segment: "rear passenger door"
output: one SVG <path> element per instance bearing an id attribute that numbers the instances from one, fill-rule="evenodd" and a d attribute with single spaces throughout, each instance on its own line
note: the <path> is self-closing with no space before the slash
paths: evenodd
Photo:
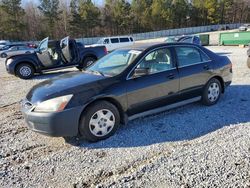
<path id="1" fill-rule="evenodd" d="M 178 63 L 178 67 L 180 79 L 180 93 L 186 95 L 188 99 L 189 98 L 201 95 L 202 91 L 202 89 L 210 77 L 211 77 L 212 73 L 211 69 L 213 68 L 212 66 L 212 62 L 208 56 L 202 51 L 196 47 L 188 46 L 176 46 L 175 49 L 176 54 Z"/>

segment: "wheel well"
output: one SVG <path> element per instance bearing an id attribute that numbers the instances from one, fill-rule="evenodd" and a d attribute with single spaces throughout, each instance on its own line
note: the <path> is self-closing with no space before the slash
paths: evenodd
<path id="1" fill-rule="evenodd" d="M 82 61 L 86 61 L 84 60 L 90 57 L 95 59 L 96 61 L 97 59 L 97 57 L 96 56 L 92 54 L 89 54 L 85 56 Z"/>
<path id="2" fill-rule="evenodd" d="M 120 122 L 125 124 L 126 123 L 125 114 L 122 108 L 122 107 L 119 102 L 118 103 L 115 99 L 108 97 L 103 97 L 105 98 L 101 98 L 93 101 L 86 106 L 83 110 L 80 117 L 81 118 L 82 115 L 87 108 L 91 105 L 98 102 L 102 101 L 106 101 L 114 105 L 117 109 L 119 113 L 120 117 Z M 80 121 L 80 119 L 78 120 Z"/>
<path id="3" fill-rule="evenodd" d="M 223 78 L 219 76 L 215 76 L 210 79 L 213 79 L 214 78 L 220 81 L 222 89 L 222 93 L 224 93 L 225 89 L 225 86 Z"/>
<path id="4" fill-rule="evenodd" d="M 33 67 L 35 73 L 36 71 L 36 69 L 34 65 L 33 64 L 33 63 L 25 61 L 21 62 L 19 62 L 15 67 L 15 73 L 16 75 L 17 67 L 22 64 L 27 64 Z"/>

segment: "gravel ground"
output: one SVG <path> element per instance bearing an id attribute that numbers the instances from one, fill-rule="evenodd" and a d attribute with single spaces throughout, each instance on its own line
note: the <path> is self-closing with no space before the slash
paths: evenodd
<path id="1" fill-rule="evenodd" d="M 89 143 L 78 139 L 66 144 L 63 138 L 51 138 L 34 133 L 27 129 L 23 118 L 19 110 L 19 102 L 32 86 L 44 80 L 69 71 L 78 71 L 74 69 L 39 76 L 32 80 L 24 81 L 5 73 L 4 63 L 0 61 L 0 187 L 132 187 L 218 187 L 250 187 L 250 113 L 249 109 L 250 103 L 250 70 L 246 65 L 246 49 L 235 47 L 208 47 L 214 51 L 229 56 L 233 63 L 234 73 L 233 84 L 227 90 L 217 105 L 210 107 L 206 107 L 196 103 L 155 115 L 134 120 L 127 125 L 121 127 L 117 134 L 107 140 L 96 143 Z"/>

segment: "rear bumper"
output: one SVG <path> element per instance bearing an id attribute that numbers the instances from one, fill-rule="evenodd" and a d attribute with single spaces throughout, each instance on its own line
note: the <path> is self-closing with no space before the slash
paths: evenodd
<path id="1" fill-rule="evenodd" d="M 29 128 L 34 131 L 48 136 L 59 137 L 70 136 L 74 136 L 78 135 L 78 131 L 79 119 L 82 111 L 82 107 L 70 108 L 72 109 L 67 109 L 61 112 L 51 113 L 42 113 L 34 112 L 29 110 L 25 110 L 22 106 L 22 113 Z"/>
<path id="2" fill-rule="evenodd" d="M 225 83 L 225 88 L 231 85 L 232 82 L 230 81 L 226 82 Z"/>

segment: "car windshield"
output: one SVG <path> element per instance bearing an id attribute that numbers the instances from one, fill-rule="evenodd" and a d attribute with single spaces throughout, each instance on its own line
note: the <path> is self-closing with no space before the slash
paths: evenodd
<path id="1" fill-rule="evenodd" d="M 99 60 L 91 66 L 85 70 L 88 72 L 92 72 L 97 73 L 103 75 L 111 76 L 115 76 L 119 74 L 125 70 L 136 58 L 141 52 L 142 51 L 134 50 L 117 50 L 105 56 Z"/>

